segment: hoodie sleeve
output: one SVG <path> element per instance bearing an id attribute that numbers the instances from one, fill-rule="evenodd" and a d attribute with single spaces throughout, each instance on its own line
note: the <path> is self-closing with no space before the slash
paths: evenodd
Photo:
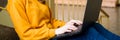
<path id="1" fill-rule="evenodd" d="M 65 22 L 60 20 L 54 19 L 52 19 L 52 22 L 51 22 L 54 27 L 55 28 L 59 28 L 65 25 Z"/>

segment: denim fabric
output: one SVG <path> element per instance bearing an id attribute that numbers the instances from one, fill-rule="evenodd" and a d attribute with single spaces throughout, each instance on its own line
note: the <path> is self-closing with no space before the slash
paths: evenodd
<path id="1" fill-rule="evenodd" d="M 52 40 L 120 40 L 120 36 L 116 35 L 111 32 L 107 30 L 101 25 L 97 23 L 95 24 L 93 25 L 95 26 L 90 27 L 88 31 L 86 31 L 86 33 L 82 35 L 72 36 L 73 37 L 60 38 L 55 38 Z"/>

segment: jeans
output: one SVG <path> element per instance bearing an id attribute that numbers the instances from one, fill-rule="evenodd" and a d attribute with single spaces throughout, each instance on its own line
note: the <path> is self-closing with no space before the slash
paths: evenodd
<path id="1" fill-rule="evenodd" d="M 120 36 L 116 35 L 111 32 L 107 30 L 101 25 L 98 23 L 96 23 L 88 29 L 85 34 L 81 35 L 74 36 L 70 37 L 62 38 L 54 38 L 51 40 L 120 40 Z"/>

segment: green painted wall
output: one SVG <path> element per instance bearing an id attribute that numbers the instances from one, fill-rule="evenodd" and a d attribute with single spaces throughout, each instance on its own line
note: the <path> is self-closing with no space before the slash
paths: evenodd
<path id="1" fill-rule="evenodd" d="M 2 10 L 0 13 L 0 24 L 8 26 L 13 27 L 11 20 L 6 10 Z"/>

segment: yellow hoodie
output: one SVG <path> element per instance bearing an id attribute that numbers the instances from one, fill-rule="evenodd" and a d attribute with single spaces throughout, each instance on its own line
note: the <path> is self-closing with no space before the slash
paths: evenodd
<path id="1" fill-rule="evenodd" d="M 60 27 L 65 24 L 63 21 L 59 21 L 59 20 L 52 19 L 51 14 L 49 8 L 45 5 L 41 3 L 37 0 L 8 0 L 7 9 L 8 12 L 13 22 L 14 26 L 15 29 L 17 33 L 20 38 L 20 40 L 48 40 L 54 36 L 55 36 L 55 28 L 56 30 L 59 26 Z"/>

